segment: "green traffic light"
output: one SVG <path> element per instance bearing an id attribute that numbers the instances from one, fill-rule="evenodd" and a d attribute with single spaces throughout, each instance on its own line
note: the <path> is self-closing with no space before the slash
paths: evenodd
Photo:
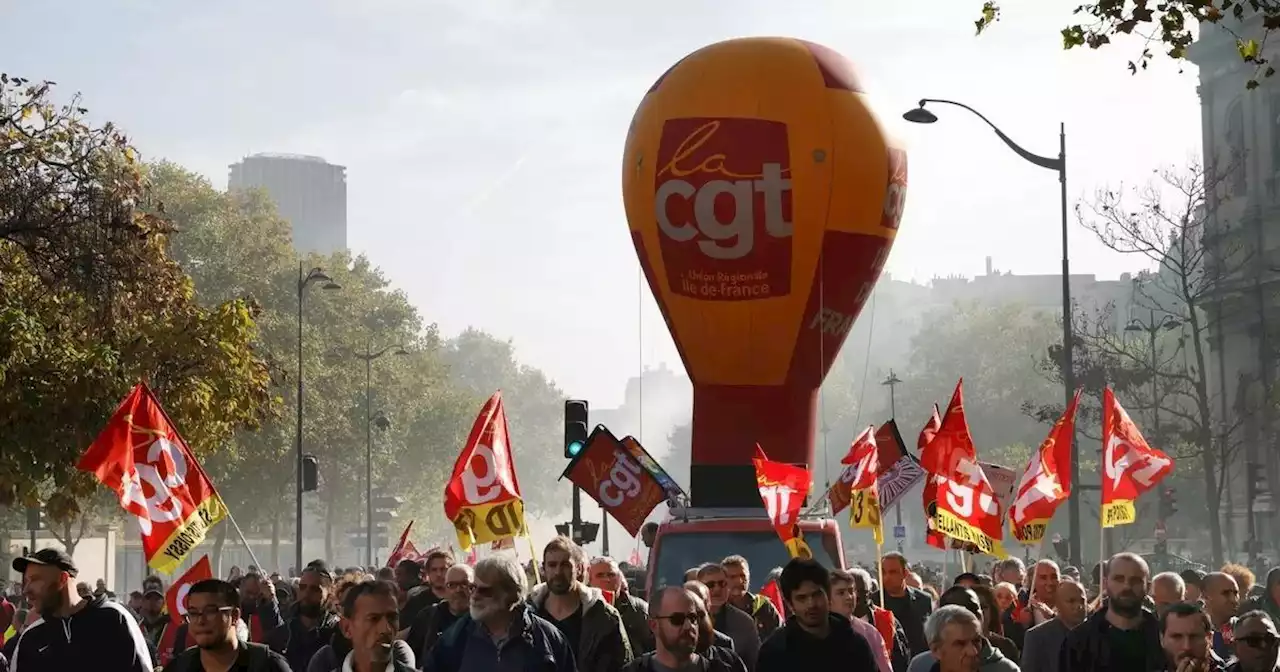
<path id="1" fill-rule="evenodd" d="M 569 443 L 567 447 L 567 452 L 570 457 L 575 457 L 581 452 L 584 447 L 583 443 L 579 441 L 574 441 Z"/>

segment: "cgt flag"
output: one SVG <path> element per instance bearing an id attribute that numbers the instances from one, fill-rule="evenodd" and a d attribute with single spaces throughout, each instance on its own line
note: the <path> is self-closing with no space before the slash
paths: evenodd
<path id="1" fill-rule="evenodd" d="M 874 440 L 878 448 L 878 460 L 877 495 L 882 509 L 891 506 L 926 475 L 916 458 L 908 453 L 898 431 L 895 421 L 891 420 L 882 425 L 875 431 Z M 832 516 L 837 515 L 849 505 L 852 497 L 851 483 L 854 475 L 852 466 L 845 466 L 835 484 L 831 485 L 826 494 L 832 509 Z"/>
<path id="2" fill-rule="evenodd" d="M 166 592 L 165 598 L 167 609 L 171 622 L 175 625 L 182 625 L 186 612 L 186 597 L 192 586 L 201 581 L 214 578 L 208 556 L 204 555 L 172 584 Z"/>
<path id="3" fill-rule="evenodd" d="M 852 443 L 849 454 L 842 461 L 852 472 L 849 485 L 851 496 L 850 525 L 854 528 L 871 528 L 877 546 L 883 545 L 883 534 L 878 496 L 877 480 L 879 475 L 879 450 L 874 426 L 870 426 Z"/>
<path id="4" fill-rule="evenodd" d="M 1077 389 L 1073 399 L 1030 460 L 1016 490 L 1016 496 L 1009 510 L 1010 528 L 1015 539 L 1026 545 L 1034 545 L 1042 542 L 1047 526 L 1061 502 L 1066 500 L 1071 491 L 1070 468 L 1075 417 L 1082 389 Z"/>
<path id="5" fill-rule="evenodd" d="M 473 425 L 466 443 L 456 462 L 445 490 L 444 507 L 446 518 L 454 524 L 460 548 L 465 551 L 472 550 L 474 545 L 520 534 L 525 528 L 524 507 L 514 467 L 506 418 L 501 395 L 499 390 L 484 404 Z"/>
<path id="6" fill-rule="evenodd" d="M 409 539 L 414 520 L 410 520 L 402 532 L 396 545 L 388 556 L 385 567 L 395 568 L 402 559 L 406 559 L 407 555 L 411 550 L 416 553 L 416 549 Z"/>
<path id="7" fill-rule="evenodd" d="M 1173 470 L 1173 462 L 1166 454 L 1149 446 L 1139 430 L 1115 398 L 1111 388 L 1107 387 L 1104 392 L 1103 420 L 1104 470 L 1102 481 L 1102 528 L 1113 527 L 1132 523 L 1136 518 L 1134 503 L 1138 496 L 1150 489 Z"/>
<path id="8" fill-rule="evenodd" d="M 753 458 L 759 491 L 770 521 L 792 557 L 813 558 L 812 551 L 803 539 L 799 526 L 799 515 L 811 484 L 811 478 L 807 469 L 784 463 L 770 461 L 758 444 Z"/>
<path id="9" fill-rule="evenodd" d="M 925 471 L 925 484 L 922 494 L 922 503 L 925 514 L 926 524 L 926 544 L 941 550 L 946 550 L 948 546 L 945 536 L 937 530 L 936 518 L 938 477 L 928 471 L 928 467 L 922 464 Z M 923 458 L 926 448 L 936 435 L 941 426 L 941 416 L 936 402 L 932 408 L 932 413 L 919 435 L 917 442 L 917 448 Z"/>
<path id="10" fill-rule="evenodd" d="M 923 451 L 921 462 L 936 480 L 936 525 L 939 532 L 946 536 L 975 545 L 982 552 L 1001 558 L 1007 557 L 1002 545 L 1003 525 L 999 502 L 978 461 L 965 416 L 961 380 L 957 385 L 937 433 Z"/>
<path id="11" fill-rule="evenodd" d="M 227 515 L 225 507 L 210 480 L 149 388 L 140 382 L 125 399 L 76 465 L 78 469 L 93 473 L 103 485 L 115 491 L 124 510 L 136 517 L 141 531 L 143 549 L 147 564 L 164 574 L 171 574 L 206 536 L 209 529 Z"/>
<path id="12" fill-rule="evenodd" d="M 650 469 L 645 468 L 632 452 L 604 426 L 600 424 L 592 433 L 585 446 L 569 464 L 560 478 L 567 478 L 591 497 L 634 537 L 638 534 L 646 519 L 659 504 L 667 499 L 668 493 Z"/>

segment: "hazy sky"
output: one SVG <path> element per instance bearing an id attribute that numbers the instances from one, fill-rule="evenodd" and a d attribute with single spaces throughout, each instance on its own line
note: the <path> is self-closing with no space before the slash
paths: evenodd
<path id="1" fill-rule="evenodd" d="M 981 110 L 1029 150 L 1056 155 L 1058 121 L 1068 125 L 1069 191 L 1074 199 L 1105 183 L 1144 181 L 1154 166 L 1183 162 L 1200 147 L 1194 66 L 1164 63 L 1133 78 L 1123 66 L 1140 48 L 1122 44 L 1099 53 L 1061 51 L 1058 32 L 1079 0 L 1005 0 L 1005 17 L 987 36 L 973 36 L 980 0 L 807 0 L 803 2 L 659 0 L 631 3 L 590 0 L 227 0 L 205 3 L 140 0 L 48 0 L 5 3 L 0 30 L 0 67 L 13 74 L 58 81 L 63 94 L 81 91 L 94 114 L 125 126 L 148 157 L 179 161 L 225 187 L 227 165 L 254 151 L 312 153 L 348 167 L 350 245 L 382 266 L 425 314 L 451 333 L 471 324 L 515 341 L 522 359 L 550 373 L 570 393 L 603 408 L 620 402 L 625 380 L 644 364 L 679 361 L 646 287 L 642 290 L 620 198 L 620 154 L 633 109 L 654 79 L 687 52 L 720 39 L 748 35 L 789 35 L 827 44 L 858 62 L 885 119 L 894 121 L 921 96 L 959 99 Z M 942 122 L 926 128 L 901 123 L 911 151 L 907 210 L 888 267 L 898 279 L 981 273 L 988 254 L 998 269 L 1021 273 L 1058 273 L 1058 187 L 1055 174 L 1022 162 L 976 119 L 957 109 L 937 109 Z M 1139 260 L 1110 253 L 1075 226 L 1071 248 L 1073 271 L 1111 278 L 1142 267 Z"/>

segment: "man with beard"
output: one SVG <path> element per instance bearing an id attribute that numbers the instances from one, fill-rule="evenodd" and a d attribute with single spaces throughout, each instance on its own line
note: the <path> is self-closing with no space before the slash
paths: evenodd
<path id="1" fill-rule="evenodd" d="M 86 600 L 77 593 L 73 582 L 79 571 L 70 556 L 57 549 L 47 548 L 13 561 L 13 570 L 23 574 L 26 600 L 38 610 L 42 618 L 29 625 L 19 636 L 11 662 L 11 669 L 23 672 L 65 672 L 87 670 L 98 672 L 151 672 L 153 668 L 150 652 L 134 617 L 121 605 L 102 596 Z"/>
<path id="2" fill-rule="evenodd" d="M 649 605 L 645 601 L 631 595 L 627 582 L 615 560 L 607 556 L 601 556 L 592 560 L 589 569 L 589 578 L 591 586 L 613 594 L 612 604 L 620 615 L 634 656 L 654 650 L 654 635 L 649 626 Z"/>
<path id="3" fill-rule="evenodd" d="M 561 536 L 551 540 L 546 546 L 542 555 L 545 583 L 532 591 L 530 601 L 539 616 L 554 624 L 563 634 L 571 649 L 576 652 L 577 667 L 584 672 L 616 672 L 633 659 L 620 615 L 615 608 L 605 601 L 600 590 L 585 585 L 585 557 L 580 547 L 568 538 Z"/>
<path id="4" fill-rule="evenodd" d="M 1231 575 L 1221 572 L 1208 573 L 1203 582 L 1202 598 L 1212 625 L 1213 641 L 1213 648 L 1219 657 L 1227 658 L 1231 656 L 1231 646 L 1230 627 L 1232 619 L 1239 613 L 1240 594 L 1236 580 Z"/>
<path id="5" fill-rule="evenodd" d="M 486 557 L 476 563 L 469 613 L 443 634 L 435 647 L 430 650 L 423 666 L 424 672 L 521 672 L 532 669 L 540 669 L 546 672 L 577 672 L 574 653 L 559 630 L 546 620 L 536 615 L 526 599 L 527 579 L 523 569 L 514 559 L 500 555 Z"/>
<path id="6" fill-rule="evenodd" d="M 1220 672 L 1223 667 L 1222 660 L 1210 650 L 1211 628 L 1208 615 L 1198 603 L 1180 603 L 1171 606 L 1160 619 L 1161 644 L 1164 655 L 1164 667 L 1158 668 L 1166 672 Z"/>
<path id="7" fill-rule="evenodd" d="M 416 660 L 425 660 L 428 653 L 445 631 L 468 612 L 470 599 L 474 581 L 474 573 L 470 566 L 463 564 L 450 567 L 446 575 L 446 586 L 447 596 L 445 600 L 423 610 L 409 629 L 405 639 L 413 650 Z"/>
<path id="8" fill-rule="evenodd" d="M 848 618 L 831 612 L 829 606 L 831 584 L 829 571 L 814 560 L 795 558 L 785 566 L 779 580 L 782 595 L 793 616 L 760 647 L 755 672 L 782 672 L 790 670 L 829 670 L 837 661 L 841 669 L 871 671 L 877 669 L 875 657 L 867 640 L 853 630 Z"/>
<path id="9" fill-rule="evenodd" d="M 1092 670 L 1155 670 L 1164 663 L 1160 645 L 1160 621 L 1142 606 L 1149 587 L 1149 568 L 1144 559 L 1132 553 L 1120 553 L 1112 557 L 1107 566 L 1103 588 L 1107 602 L 1083 623 L 1068 634 L 1061 649 L 1059 669 L 1070 672 Z"/>
<path id="10" fill-rule="evenodd" d="M 872 595 L 870 599 L 872 603 L 881 604 L 893 614 L 902 627 L 912 655 L 917 655 L 930 649 L 924 636 L 923 625 L 933 607 L 932 599 L 928 593 L 907 584 L 908 567 L 906 558 L 902 553 L 890 552 L 884 554 L 880 563 L 882 577 L 883 603 L 878 593 Z"/>
<path id="11" fill-rule="evenodd" d="M 1266 612 L 1259 610 L 1253 610 L 1242 615 L 1236 620 L 1233 632 L 1236 660 L 1226 668 L 1227 672 L 1277 672 L 1280 668 L 1280 634 L 1271 616 Z"/>
<path id="12" fill-rule="evenodd" d="M 250 571 L 241 580 L 239 589 L 242 597 L 241 611 L 243 620 L 249 625 L 250 641 L 263 643 L 269 633 L 281 626 L 282 618 L 276 596 L 274 585 L 259 573 Z"/>
<path id="13" fill-rule="evenodd" d="M 399 610 L 395 585 L 389 582 L 374 580 L 366 580 L 351 587 L 343 597 L 341 627 L 344 634 L 351 643 L 352 647 L 342 664 L 331 672 L 413 672 L 413 666 L 394 659 L 393 648 L 398 629 Z"/>
<path id="14" fill-rule="evenodd" d="M 730 604 L 728 600 L 728 580 L 723 565 L 708 562 L 697 569 L 697 580 L 708 588 L 707 606 L 712 616 L 715 629 L 728 635 L 734 641 L 734 650 L 743 660 L 749 669 L 755 669 L 761 644 L 755 620 L 746 612 Z"/>
<path id="15" fill-rule="evenodd" d="M 728 583 L 728 602 L 751 615 L 757 625 L 759 640 L 764 641 L 782 625 L 782 618 L 777 609 L 768 598 L 749 591 L 750 579 L 750 568 L 747 560 L 742 555 L 731 555 L 721 561 Z"/>
<path id="16" fill-rule="evenodd" d="M 185 618 L 195 646 L 183 652 L 163 668 L 169 672 L 291 672 L 286 660 L 263 645 L 249 643 L 241 639 L 237 626 L 240 621 L 240 597 L 237 589 L 228 582 L 217 579 L 207 579 L 192 585 L 187 595 L 187 610 Z"/>
<path id="17" fill-rule="evenodd" d="M 739 658 L 734 666 L 728 663 L 723 658 L 705 657 L 696 652 L 699 641 L 699 597 L 682 587 L 670 586 L 662 589 L 649 604 L 649 619 L 656 646 L 654 651 L 642 655 L 623 668 L 623 672 L 662 672 L 692 670 L 703 672 L 745 672 L 745 667 Z"/>
<path id="18" fill-rule="evenodd" d="M 158 652 L 167 630 L 170 626 L 170 617 L 164 613 L 165 603 L 164 594 L 157 590 L 151 589 L 146 591 L 139 614 L 139 626 L 150 649 L 154 652 Z M 157 656 L 153 656 L 153 662 L 157 662 Z"/>
<path id="19" fill-rule="evenodd" d="M 332 574 L 324 563 L 314 562 L 304 569 L 298 581 L 298 596 L 294 615 L 285 623 L 271 632 L 266 642 L 272 650 L 283 655 L 293 670 L 298 671 L 306 670 L 311 659 L 320 649 L 329 644 L 338 628 L 338 618 L 325 608 L 333 583 Z"/>
<path id="20" fill-rule="evenodd" d="M 1021 668 L 1038 672 L 1059 672 L 1059 652 L 1068 632 L 1084 621 L 1086 614 L 1086 593 L 1082 585 L 1075 581 L 1066 578 L 1058 584 L 1053 606 L 1057 616 L 1052 620 L 1036 626 L 1027 631 L 1019 663 Z"/>

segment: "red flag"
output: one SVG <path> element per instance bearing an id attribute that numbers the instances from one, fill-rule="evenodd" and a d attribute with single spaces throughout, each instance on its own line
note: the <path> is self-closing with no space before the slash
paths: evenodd
<path id="1" fill-rule="evenodd" d="M 405 558 L 406 551 L 412 544 L 409 537 L 414 521 L 410 520 L 402 532 L 396 545 L 388 556 L 386 566 L 392 568 L 396 567 L 401 560 Z"/>
<path id="2" fill-rule="evenodd" d="M 1031 457 L 1017 488 L 1015 497 L 1009 511 L 1010 525 L 1013 536 L 1023 544 L 1037 544 L 1041 542 L 1048 524 L 1061 502 L 1067 499 L 1071 489 L 1070 470 L 1071 451 L 1074 432 L 1074 421 L 1081 392 L 1078 388 L 1073 398 L 1038 449 Z"/>
<path id="3" fill-rule="evenodd" d="M 854 473 L 850 483 L 850 490 L 861 490 L 874 486 L 879 472 L 878 449 L 874 426 L 869 426 L 853 441 L 849 452 L 841 463 L 853 468 Z"/>
<path id="4" fill-rule="evenodd" d="M 1138 496 L 1150 489 L 1173 470 L 1173 462 L 1165 453 L 1149 446 L 1139 430 L 1115 398 L 1111 388 L 1107 387 L 1104 392 L 1103 424 L 1104 470 L 1102 481 L 1102 527 L 1111 527 L 1132 523 L 1137 518 L 1133 502 Z"/>
<path id="5" fill-rule="evenodd" d="M 921 462 L 937 481 L 936 520 L 937 529 L 946 536 L 975 545 L 982 552 L 1002 558 L 1006 556 L 1002 546 L 1003 526 L 999 500 L 978 462 L 964 412 L 962 381 L 959 381 L 942 421 L 941 427 L 922 453 Z"/>
<path id="6" fill-rule="evenodd" d="M 782 599 L 777 581 L 773 580 L 768 582 L 761 590 L 759 594 L 770 600 L 778 611 L 777 614 L 785 614 L 787 613 Z"/>
<path id="7" fill-rule="evenodd" d="M 166 591 L 165 600 L 172 624 L 179 625 L 183 622 L 186 612 L 186 600 L 187 594 L 193 585 L 201 581 L 214 578 L 208 556 L 205 555 L 178 578 Z"/>
<path id="8" fill-rule="evenodd" d="M 937 480 L 933 473 L 929 472 L 928 467 L 922 464 L 926 472 L 925 483 L 923 490 L 923 505 L 926 516 L 926 541 L 929 545 L 942 550 L 946 550 L 947 546 L 944 535 L 937 531 L 936 516 Z M 930 417 L 918 436 L 917 446 L 922 456 L 926 447 L 934 438 L 941 426 L 941 416 L 937 404 L 934 403 Z"/>
<path id="9" fill-rule="evenodd" d="M 525 526 L 523 504 L 512 458 L 508 428 L 500 390 L 484 404 L 473 425 L 466 443 L 455 464 L 445 491 L 444 508 L 446 518 L 454 523 L 461 550 L 471 549 L 473 545 L 523 533 Z"/>
<path id="10" fill-rule="evenodd" d="M 125 511 L 135 516 L 142 532 L 143 549 L 147 563 L 161 573 L 171 573 L 206 536 L 209 529 L 226 516 L 226 510 L 214 487 L 174 425 L 147 386 L 141 382 L 131 391 L 77 464 L 77 469 L 94 473 L 102 484 L 116 492 Z"/>
<path id="11" fill-rule="evenodd" d="M 626 529 L 633 537 L 638 534 L 646 519 L 668 496 L 658 480 L 609 430 L 602 426 L 593 431 L 582 450 L 569 464 L 563 474 L 596 502 Z"/>
<path id="12" fill-rule="evenodd" d="M 805 543 L 798 526 L 800 511 L 811 484 L 810 474 L 807 469 L 784 463 L 770 461 L 758 444 L 754 463 L 759 491 L 770 520 L 782 541 L 793 557 L 812 557 L 812 552 Z"/>

